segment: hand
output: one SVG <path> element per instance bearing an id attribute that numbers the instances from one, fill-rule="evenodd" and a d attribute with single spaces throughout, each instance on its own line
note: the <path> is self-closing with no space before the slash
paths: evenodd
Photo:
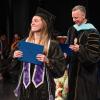
<path id="1" fill-rule="evenodd" d="M 74 52 L 78 52 L 79 50 L 79 46 L 80 45 L 76 44 L 74 46 Z"/>
<path id="2" fill-rule="evenodd" d="M 43 54 L 38 54 L 36 57 L 38 61 L 45 62 L 47 63 L 48 62 L 48 58 Z"/>
<path id="3" fill-rule="evenodd" d="M 67 53 L 64 53 L 64 57 L 66 60 L 67 56 Z"/>
<path id="4" fill-rule="evenodd" d="M 79 45 L 77 44 L 73 45 L 69 45 L 71 46 L 69 48 L 73 50 L 71 51 L 78 52 L 79 50 Z"/>
<path id="5" fill-rule="evenodd" d="M 13 58 L 19 58 L 23 56 L 23 52 L 22 52 L 18 50 L 17 49 L 14 53 Z"/>
<path id="6" fill-rule="evenodd" d="M 74 45 L 70 45 L 69 47 L 73 52 L 74 48 Z"/>

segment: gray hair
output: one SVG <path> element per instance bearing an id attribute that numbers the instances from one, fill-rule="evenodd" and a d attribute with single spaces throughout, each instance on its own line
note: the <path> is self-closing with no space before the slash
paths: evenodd
<path id="1" fill-rule="evenodd" d="M 73 7 L 72 11 L 80 10 L 82 12 L 86 15 L 86 8 L 85 7 L 81 5 L 76 5 L 78 6 Z"/>

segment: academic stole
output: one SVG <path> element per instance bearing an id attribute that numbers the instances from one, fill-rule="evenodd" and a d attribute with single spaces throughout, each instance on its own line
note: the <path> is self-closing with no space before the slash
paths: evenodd
<path id="1" fill-rule="evenodd" d="M 44 81 L 44 79 L 45 69 L 44 64 L 40 64 L 42 65 L 35 65 L 34 72 L 33 71 L 32 81 L 35 87 L 36 88 L 40 86 Z M 28 63 L 24 62 L 23 65 L 23 83 L 26 90 L 27 88 L 30 84 L 31 83 L 30 70 L 30 63 Z"/>

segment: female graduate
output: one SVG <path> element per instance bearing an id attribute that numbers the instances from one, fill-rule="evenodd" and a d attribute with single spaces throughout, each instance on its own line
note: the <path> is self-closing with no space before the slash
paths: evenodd
<path id="1" fill-rule="evenodd" d="M 19 100 L 54 100 L 55 96 L 55 87 L 54 78 L 57 78 L 63 76 L 65 69 L 66 65 L 65 63 L 64 56 L 59 46 L 59 44 L 57 41 L 53 40 L 52 39 L 52 34 L 54 16 L 52 14 L 45 10 L 39 7 L 35 15 L 33 16 L 31 24 L 31 28 L 28 36 L 25 40 L 25 42 L 33 43 L 36 44 L 44 46 L 43 54 L 37 54 L 35 58 L 43 64 L 39 65 L 28 62 L 22 62 L 21 60 L 21 66 L 22 70 L 19 81 L 17 88 L 15 90 L 15 95 L 19 97 Z M 18 58 L 23 57 L 23 52 L 19 50 L 15 50 L 13 56 L 13 58 Z M 37 72 L 38 76 L 35 76 Z M 26 78 L 27 77 L 29 78 Z"/>

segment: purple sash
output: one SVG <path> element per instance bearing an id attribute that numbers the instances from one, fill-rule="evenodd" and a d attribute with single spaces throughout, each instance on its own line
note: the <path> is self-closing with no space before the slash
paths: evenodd
<path id="1" fill-rule="evenodd" d="M 40 65 L 35 65 L 35 68 L 33 74 L 32 81 L 36 88 L 41 85 L 44 81 L 45 68 L 43 65 L 44 64 Z"/>
<path id="2" fill-rule="evenodd" d="M 33 71 L 32 81 L 36 88 L 42 84 L 44 80 L 45 67 L 43 67 L 43 63 L 42 65 L 35 65 L 34 72 Z M 23 83 L 25 87 L 25 89 L 29 86 L 31 81 L 30 76 L 30 63 L 28 63 L 24 62 L 23 65 Z"/>
<path id="3" fill-rule="evenodd" d="M 29 86 L 30 82 L 30 63 L 28 63 L 24 62 L 23 65 L 23 83 L 25 87 L 25 89 Z"/>

